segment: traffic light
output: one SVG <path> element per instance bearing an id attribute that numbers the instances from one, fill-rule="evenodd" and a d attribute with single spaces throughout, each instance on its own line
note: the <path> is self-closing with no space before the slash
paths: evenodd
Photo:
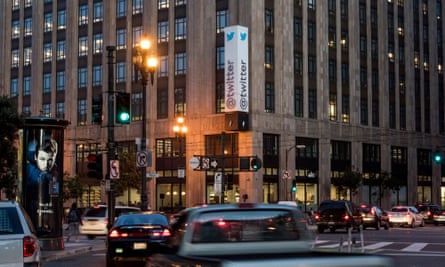
<path id="1" fill-rule="evenodd" d="M 296 181 L 294 180 L 292 180 L 292 186 L 291 190 L 292 192 L 296 192 L 297 190 Z"/>
<path id="2" fill-rule="evenodd" d="M 250 158 L 250 163 L 251 171 L 257 171 L 262 167 L 262 163 L 260 159 L 256 156 Z"/>
<path id="3" fill-rule="evenodd" d="M 102 106 L 102 97 L 93 97 L 92 102 L 92 120 L 93 124 L 99 124 L 103 121 Z"/>
<path id="4" fill-rule="evenodd" d="M 129 124 L 131 119 L 130 114 L 130 94 L 128 93 L 118 93 L 116 96 L 116 123 L 123 124 Z"/>
<path id="5" fill-rule="evenodd" d="M 435 162 L 439 164 L 440 163 L 442 163 L 443 158 L 442 154 L 440 150 L 436 150 L 434 154 L 433 153 L 433 158 Z"/>
<path id="6" fill-rule="evenodd" d="M 87 176 L 91 178 L 100 179 L 104 178 L 103 177 L 102 166 L 102 154 L 91 154 L 87 156 L 88 163 L 87 165 L 88 171 Z"/>

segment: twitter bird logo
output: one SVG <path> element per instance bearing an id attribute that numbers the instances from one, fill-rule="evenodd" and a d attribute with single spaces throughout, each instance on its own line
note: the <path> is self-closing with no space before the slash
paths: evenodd
<path id="1" fill-rule="evenodd" d="M 229 32 L 227 35 L 227 40 L 230 41 L 234 38 L 235 33 L 233 32 Z"/>
<path id="2" fill-rule="evenodd" d="M 241 32 L 240 35 L 240 39 L 241 41 L 245 41 L 247 37 L 247 33 L 245 32 Z"/>

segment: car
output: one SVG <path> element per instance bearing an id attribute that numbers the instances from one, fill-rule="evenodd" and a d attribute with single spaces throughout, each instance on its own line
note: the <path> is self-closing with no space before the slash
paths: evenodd
<path id="1" fill-rule="evenodd" d="M 142 212 L 138 213 L 125 214 L 118 217 L 107 235 L 106 267 L 114 267 L 117 262 L 145 262 L 153 253 L 161 251 L 162 245 L 166 243 L 171 234 L 168 217 L 164 213 L 150 212 Z"/>
<path id="2" fill-rule="evenodd" d="M 363 229 L 366 229 L 368 227 L 372 227 L 379 231 L 382 226 L 385 230 L 389 229 L 389 223 L 387 215 L 387 213 L 379 207 L 374 205 L 370 205 L 362 204 L 359 209 L 362 216 L 363 222 Z"/>
<path id="3" fill-rule="evenodd" d="M 85 235 L 91 240 L 98 236 L 106 236 L 108 233 L 108 209 L 106 205 L 96 205 L 86 210 L 82 217 L 82 221 L 79 227 L 79 233 Z M 137 207 L 125 206 L 115 206 L 114 214 L 116 218 L 123 214 L 131 212 L 137 212 L 141 209 Z"/>
<path id="4" fill-rule="evenodd" d="M 23 266 L 36 267 L 41 266 L 41 250 L 36 231 L 28 215 L 22 206 L 18 203 L 14 201 L 0 201 L 0 266 Z"/>
<path id="5" fill-rule="evenodd" d="M 390 227 L 397 226 L 397 225 L 404 226 L 408 226 L 412 228 L 419 226 L 423 227 L 424 225 L 424 218 L 422 214 L 413 206 L 394 206 L 390 211 L 388 215 L 389 217 L 389 221 Z"/>
<path id="6" fill-rule="evenodd" d="M 419 212 L 423 215 L 425 223 L 434 223 L 433 213 L 440 211 L 441 209 L 439 205 L 428 203 L 425 203 L 421 204 L 416 204 L 415 206 Z"/>
<path id="7" fill-rule="evenodd" d="M 445 210 L 442 210 L 434 212 L 433 217 L 433 222 L 435 226 L 436 224 L 436 226 L 441 224 L 445 224 Z"/>
<path id="8" fill-rule="evenodd" d="M 350 228 L 360 231 L 363 221 L 360 213 L 358 209 L 352 202 L 345 200 L 326 200 L 321 202 L 318 211 L 314 217 L 317 227 L 318 233 L 322 233 L 327 229 L 334 233 L 337 229 L 345 229 L 346 231 Z"/>

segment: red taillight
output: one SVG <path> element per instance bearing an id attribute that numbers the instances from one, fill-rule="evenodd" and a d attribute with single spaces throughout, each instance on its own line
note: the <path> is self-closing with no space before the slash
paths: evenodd
<path id="1" fill-rule="evenodd" d="M 154 232 L 152 235 L 156 237 L 166 237 L 171 236 L 171 232 L 167 229 L 164 229 L 163 232 Z"/>
<path id="2" fill-rule="evenodd" d="M 407 217 L 411 217 L 411 214 L 410 213 L 406 213 L 405 216 Z"/>
<path id="3" fill-rule="evenodd" d="M 25 236 L 23 239 L 23 253 L 24 257 L 29 257 L 33 255 L 36 249 L 37 244 L 37 240 L 30 236 Z"/>
<path id="4" fill-rule="evenodd" d="M 314 216 L 315 221 L 316 220 L 320 220 L 320 216 L 317 214 L 315 215 Z"/>
<path id="5" fill-rule="evenodd" d="M 121 233 L 117 230 L 112 230 L 111 232 L 110 230 L 109 237 L 112 238 L 117 238 L 124 237 L 128 237 L 128 233 Z"/>
<path id="6" fill-rule="evenodd" d="M 345 216 L 343 217 L 345 221 L 348 221 L 350 218 L 350 216 L 346 214 L 347 215 L 343 215 Z"/>
<path id="7" fill-rule="evenodd" d="M 428 216 L 431 216 L 431 212 L 429 210 L 427 213 Z"/>

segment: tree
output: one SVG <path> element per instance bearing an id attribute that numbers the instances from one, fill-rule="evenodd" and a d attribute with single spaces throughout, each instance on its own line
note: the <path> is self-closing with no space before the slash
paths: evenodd
<path id="1" fill-rule="evenodd" d="M 68 173 L 64 173 L 64 182 L 65 180 L 64 187 L 64 192 L 63 201 L 66 201 L 70 199 L 74 199 L 76 203 L 77 201 L 78 203 L 78 199 L 80 199 L 85 191 L 85 186 L 80 182 L 78 177 L 77 176 L 71 177 L 70 178 Z"/>
<path id="2" fill-rule="evenodd" d="M 337 187 L 338 191 L 338 195 L 342 195 L 341 194 L 345 196 L 348 189 L 349 189 L 349 197 L 350 201 L 352 198 L 352 194 L 355 194 L 360 186 L 362 182 L 362 175 L 359 171 L 354 171 L 350 168 L 347 168 L 341 176 L 332 178 L 331 181 L 332 184 Z"/>
<path id="3" fill-rule="evenodd" d="M 18 139 L 18 130 L 23 127 L 24 123 L 23 115 L 19 115 L 16 102 L 7 96 L 0 96 L 0 161 L 1 165 L 0 174 L 0 189 L 4 190 L 8 199 L 15 199 L 15 188 L 17 184 L 17 175 L 18 171 L 17 158 L 17 149 L 14 145 Z"/>
<path id="4" fill-rule="evenodd" d="M 135 153 L 120 153 L 119 156 L 120 174 L 120 178 L 115 181 L 115 196 L 122 196 L 124 191 L 128 190 L 128 196 L 130 197 L 129 193 L 132 188 L 136 189 L 140 191 L 142 186 L 140 169 L 136 165 L 136 157 Z M 127 201 L 130 202 L 130 200 Z"/>

